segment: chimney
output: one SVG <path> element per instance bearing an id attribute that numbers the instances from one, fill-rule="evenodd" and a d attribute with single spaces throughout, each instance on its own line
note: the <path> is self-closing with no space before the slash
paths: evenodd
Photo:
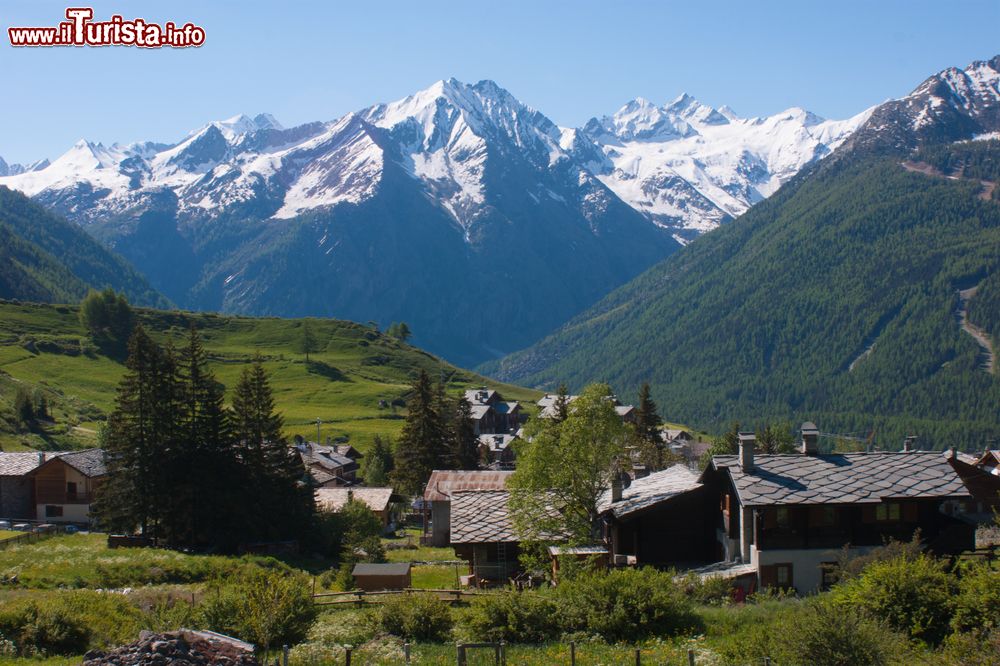
<path id="1" fill-rule="evenodd" d="M 754 467 L 755 435 L 753 432 L 741 432 L 738 434 L 739 444 L 739 459 L 740 465 L 744 472 L 751 473 Z"/>
<path id="2" fill-rule="evenodd" d="M 801 443 L 801 453 L 804 455 L 814 455 L 818 454 L 818 440 L 819 432 L 817 426 L 811 422 L 805 422 L 800 426 L 802 440 Z"/>
<path id="3" fill-rule="evenodd" d="M 38 461 L 38 465 L 41 466 L 45 461 L 45 453 L 40 451 L 39 451 L 37 455 Z"/>
<path id="4" fill-rule="evenodd" d="M 917 438 L 915 435 L 910 435 L 905 438 L 903 445 L 902 452 L 910 452 L 915 451 L 915 442 Z"/>
<path id="5" fill-rule="evenodd" d="M 613 503 L 622 501 L 623 493 L 623 486 L 620 473 L 615 473 L 611 482 L 611 499 Z"/>

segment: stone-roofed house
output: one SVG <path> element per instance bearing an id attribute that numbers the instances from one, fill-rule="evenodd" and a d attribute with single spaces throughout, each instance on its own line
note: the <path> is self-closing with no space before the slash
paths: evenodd
<path id="1" fill-rule="evenodd" d="M 469 563 L 469 572 L 478 580 L 506 582 L 521 570 L 519 565 L 520 539 L 511 518 L 508 505 L 509 493 L 505 490 L 456 491 L 452 496 L 450 515 L 450 542 L 458 556 Z"/>
<path id="2" fill-rule="evenodd" d="M 825 587 L 830 581 L 825 573 L 845 548 L 858 555 L 883 544 L 886 539 L 910 540 L 918 528 L 927 546 L 937 552 L 960 552 L 974 546 L 975 525 L 962 519 L 970 493 L 950 462 L 951 456 L 937 452 L 920 452 L 819 454 L 817 428 L 804 423 L 800 454 L 756 454 L 753 433 L 740 433 L 739 455 L 715 456 L 700 478 L 716 501 L 716 546 L 719 559 L 754 564 L 761 587 L 789 587 L 804 593 Z"/>
<path id="3" fill-rule="evenodd" d="M 483 434 L 478 437 L 480 454 L 483 463 L 493 469 L 510 470 L 514 468 L 515 458 L 515 453 L 512 445 L 517 436 L 513 434 Z"/>
<path id="4" fill-rule="evenodd" d="M 475 490 L 504 490 L 508 479 L 513 472 L 492 470 L 482 471 L 450 470 L 433 470 L 423 493 L 424 529 L 423 543 L 439 547 L 448 546 L 450 538 L 450 516 L 452 497 L 456 492 Z"/>
<path id="5" fill-rule="evenodd" d="M 710 520 L 712 499 L 696 474 L 685 465 L 679 464 L 632 481 L 626 488 L 619 481 L 603 496 L 599 505 L 602 516 L 604 538 L 614 562 L 658 566 L 699 564 L 714 560 L 712 545 L 714 530 Z"/>
<path id="6" fill-rule="evenodd" d="M 315 489 L 316 508 L 322 512 L 338 512 L 352 499 L 363 503 L 374 513 L 378 516 L 385 530 L 389 530 L 393 525 L 393 504 L 406 501 L 404 497 L 397 495 L 391 487 L 375 487 L 355 486 L 353 487 L 324 487 Z"/>
<path id="7" fill-rule="evenodd" d="M 28 473 L 34 485 L 34 511 L 36 519 L 54 522 L 89 523 L 91 505 L 97 490 L 107 474 L 104 450 L 96 449 L 59 453 L 54 455 Z"/>
<path id="8" fill-rule="evenodd" d="M 483 388 L 466 390 L 464 396 L 471 406 L 472 417 L 476 435 L 509 433 L 517 430 L 521 423 L 521 410 L 520 405 L 517 401 L 509 402 L 504 400 L 500 393 L 494 390 L 483 387 Z"/>
<path id="9" fill-rule="evenodd" d="M 546 394 L 535 403 L 540 409 L 539 413 L 541 418 L 551 418 L 555 416 L 559 397 L 557 394 Z M 636 411 L 633 405 L 622 405 L 618 399 L 614 397 L 615 409 L 617 414 L 625 423 L 634 423 Z M 565 398 L 567 406 L 571 405 L 579 396 L 577 395 L 567 395 Z"/>
<path id="10" fill-rule="evenodd" d="M 301 441 L 295 444 L 305 469 L 315 487 L 328 487 L 351 486 L 357 482 L 356 475 L 359 466 L 355 458 L 340 452 L 337 446 L 331 445 L 321 445 L 314 442 Z"/>
<path id="11" fill-rule="evenodd" d="M 34 487 L 30 472 L 59 453 L 47 452 L 26 451 L 28 452 L 0 452 L 0 519 L 31 519 L 35 518 Z"/>

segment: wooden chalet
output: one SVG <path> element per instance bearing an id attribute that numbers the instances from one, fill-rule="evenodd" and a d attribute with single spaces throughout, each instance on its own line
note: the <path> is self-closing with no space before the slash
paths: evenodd
<path id="1" fill-rule="evenodd" d="M 844 550 L 861 555 L 889 539 L 910 540 L 918 529 L 929 550 L 941 553 L 955 553 L 974 548 L 975 525 L 964 512 L 971 493 L 951 464 L 952 455 L 935 452 L 921 452 L 818 454 L 817 445 L 818 430 L 811 424 L 804 424 L 801 454 L 756 454 L 753 433 L 740 433 L 739 455 L 715 456 L 700 480 L 714 501 L 714 549 L 719 560 L 752 564 L 761 587 L 793 588 L 802 594 L 828 586 L 831 581 L 828 572 Z"/>

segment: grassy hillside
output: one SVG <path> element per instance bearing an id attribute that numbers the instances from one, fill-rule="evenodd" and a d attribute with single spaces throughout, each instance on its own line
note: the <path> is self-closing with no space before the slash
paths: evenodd
<path id="1" fill-rule="evenodd" d="M 0 185 L 0 298 L 53 302 L 65 302 L 82 298 L 89 288 L 101 289 L 110 286 L 123 293 L 134 303 L 155 307 L 166 307 L 170 303 L 152 288 L 143 276 L 121 257 L 102 245 L 81 228 L 50 212 L 21 194 Z"/>
<path id="2" fill-rule="evenodd" d="M 232 389 L 243 367 L 259 352 L 271 377 L 278 407 L 285 417 L 287 433 L 316 438 L 316 418 L 322 419 L 321 437 L 349 437 L 352 444 L 363 450 L 375 434 L 398 435 L 406 410 L 391 406 L 394 400 L 405 399 L 411 379 L 421 368 L 446 380 L 451 391 L 484 384 L 486 380 L 361 325 L 337 320 L 256 318 L 148 310 L 138 310 L 138 319 L 157 340 L 182 344 L 192 321 L 201 332 L 217 379 Z M 88 340 L 77 318 L 77 307 L 0 302 L 0 443 L 6 451 L 29 446 L 48 449 L 92 445 L 102 418 L 113 408 L 116 386 L 125 369 L 120 361 L 104 355 Z M 19 386 L 46 394 L 55 422 L 41 424 L 34 432 L 16 431 L 11 404 Z M 497 385 L 504 395 L 532 402 L 540 394 L 511 386 Z M 300 351 L 305 320 L 316 343 L 308 362 Z M 380 399 L 390 406 L 379 407 Z"/>
<path id="3" fill-rule="evenodd" d="M 901 165 L 899 157 L 832 162 L 786 187 L 732 224 L 712 232 L 623 287 L 534 347 L 482 368 L 488 374 L 534 386 L 551 387 L 564 379 L 575 389 L 590 381 L 604 380 L 624 391 L 648 380 L 666 418 L 717 429 L 734 420 L 751 425 L 769 419 L 815 420 L 825 432 L 864 433 L 876 429 L 876 443 L 897 448 L 907 433 L 919 434 L 922 445 L 982 447 L 1000 434 L 1000 379 L 984 369 L 984 347 L 959 324 L 966 301 L 969 321 L 985 333 L 996 352 L 1000 347 L 998 309 L 1000 286 L 1000 206 L 980 180 L 994 172 L 1000 141 L 974 147 L 951 146 L 954 156 L 916 154 L 909 157 L 922 164 L 965 165 L 970 174 L 916 172 Z"/>

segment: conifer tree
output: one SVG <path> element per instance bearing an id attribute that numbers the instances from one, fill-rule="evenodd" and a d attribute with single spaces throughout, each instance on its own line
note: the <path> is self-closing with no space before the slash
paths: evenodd
<path id="1" fill-rule="evenodd" d="M 192 324 L 187 344 L 179 357 L 179 376 L 181 384 L 179 419 L 180 439 L 170 462 L 176 490 L 172 524 L 171 539 L 174 544 L 191 546 L 218 545 L 233 538 L 231 515 L 241 510 L 238 500 L 236 457 L 228 414 L 224 406 L 224 390 L 208 367 L 207 355 L 196 328 Z"/>
<path id="2" fill-rule="evenodd" d="M 643 383 L 639 393 L 639 403 L 635 415 L 635 430 L 640 461 L 652 471 L 663 469 L 674 458 L 665 449 L 660 430 L 663 421 L 658 414 L 657 407 L 650 394 L 650 387 L 648 383 Z"/>
<path id="3" fill-rule="evenodd" d="M 440 392 L 436 391 L 431 379 L 422 369 L 412 388 L 413 394 L 407 403 L 408 411 L 405 425 L 398 443 L 395 457 L 396 467 L 393 474 L 394 484 L 400 492 L 413 495 L 421 492 L 429 477 L 432 470 L 444 467 L 446 430 L 440 411 Z"/>
<path id="4" fill-rule="evenodd" d="M 470 470 L 477 469 L 480 457 L 479 450 L 479 443 L 472 417 L 471 403 L 463 396 L 457 400 L 451 432 L 452 465 L 455 469 Z"/>
<path id="5" fill-rule="evenodd" d="M 394 462 L 391 443 L 388 439 L 384 439 L 379 435 L 375 435 L 371 448 L 366 455 L 364 465 L 364 478 L 367 485 L 372 486 L 380 486 L 385 485 L 394 469 Z"/>
<path id="6" fill-rule="evenodd" d="M 297 452 L 287 444 L 282 432 L 283 418 L 274 411 L 274 402 L 267 374 L 258 355 L 250 367 L 244 370 L 235 389 L 232 404 L 232 420 L 235 440 L 243 468 L 242 478 L 250 495 L 247 501 L 248 532 L 259 530 L 257 538 L 266 540 L 296 538 L 304 535 L 312 520 L 314 505 L 311 488 L 304 481 L 304 468 Z"/>
<path id="7" fill-rule="evenodd" d="M 157 529 L 164 516 L 169 512 L 172 483 L 164 464 L 169 459 L 177 437 L 176 416 L 178 397 L 175 361 L 170 351 L 160 349 L 147 335 L 141 325 L 136 325 L 128 344 L 127 371 L 119 386 L 115 411 L 109 416 L 105 437 L 105 452 L 108 475 L 99 492 L 94 508 L 97 519 L 105 529 L 130 533 L 137 528 L 144 535 L 158 536 Z"/>
<path id="8" fill-rule="evenodd" d="M 553 420 L 560 422 L 564 421 L 568 416 L 568 408 L 569 402 L 568 389 L 565 383 L 561 383 L 557 390 L 557 395 L 553 405 Z"/>

